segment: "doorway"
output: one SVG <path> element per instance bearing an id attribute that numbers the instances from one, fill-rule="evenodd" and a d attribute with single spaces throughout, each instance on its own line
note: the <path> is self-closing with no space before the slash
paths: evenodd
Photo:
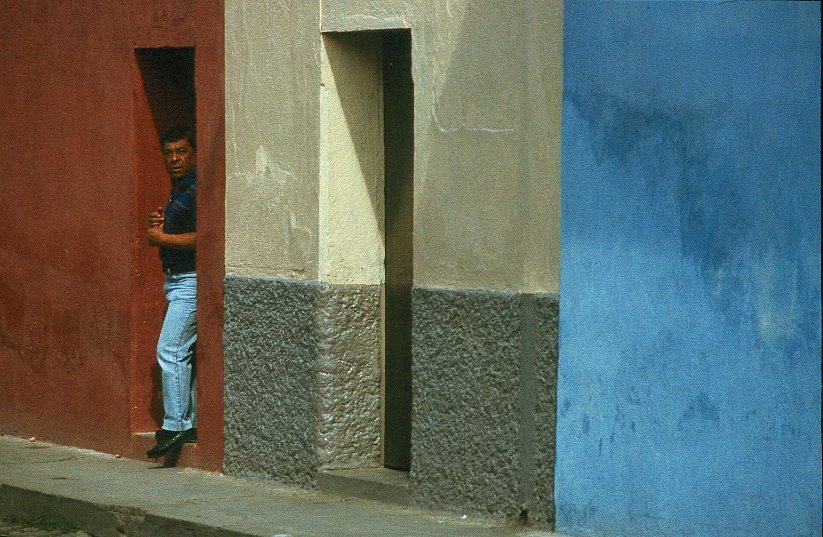
<path id="1" fill-rule="evenodd" d="M 374 364 L 379 363 L 380 405 L 368 419 L 380 436 L 378 454 L 372 441 L 356 448 L 368 463 L 404 471 L 410 469 L 412 388 L 411 377 L 411 290 L 413 282 L 414 146 L 414 91 L 411 70 L 411 33 L 408 29 L 383 31 L 323 33 L 325 60 L 321 88 L 321 169 L 319 212 L 320 244 L 318 258 L 318 280 L 335 284 L 357 284 L 379 289 L 379 308 L 372 313 L 379 318 L 379 345 L 373 351 Z M 345 465 L 348 461 L 331 461 L 330 466 Z"/>
<path id="2" fill-rule="evenodd" d="M 150 212 L 165 204 L 170 186 L 160 151 L 160 139 L 166 130 L 180 124 L 195 125 L 196 113 L 195 78 L 195 51 L 193 47 L 138 48 L 134 50 L 133 89 L 133 164 L 131 305 L 130 410 L 130 431 L 134 434 L 154 431 L 162 424 L 163 408 L 159 368 L 156 361 L 156 345 L 163 319 L 165 300 L 163 292 L 163 277 L 156 249 L 147 247 L 145 236 L 146 217 Z"/>
<path id="3" fill-rule="evenodd" d="M 382 33 L 384 171 L 385 251 L 385 288 L 383 304 L 384 340 L 384 440 L 383 459 L 385 467 L 407 471 L 410 467 L 412 386 L 411 333 L 412 326 L 411 293 L 414 277 L 413 270 L 414 172 L 414 91 L 411 70 L 411 33 L 407 31 L 388 31 Z"/>

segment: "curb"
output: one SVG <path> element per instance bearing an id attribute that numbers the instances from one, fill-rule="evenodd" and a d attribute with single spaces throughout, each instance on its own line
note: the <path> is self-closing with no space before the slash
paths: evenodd
<path id="1" fill-rule="evenodd" d="M 130 537 L 258 537 L 260 536 L 155 515 L 141 509 L 114 505 L 102 505 L 4 484 L 0 484 L 0 516 L 10 517 L 31 522 L 44 520 L 54 524 L 80 529 L 96 537 L 122 537 L 126 535 Z"/>

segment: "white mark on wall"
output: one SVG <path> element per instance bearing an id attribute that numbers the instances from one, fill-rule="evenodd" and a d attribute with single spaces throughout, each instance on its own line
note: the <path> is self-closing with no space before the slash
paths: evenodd
<path id="1" fill-rule="evenodd" d="M 432 94 L 432 120 L 439 132 L 447 134 L 451 134 L 463 131 L 466 132 L 493 134 L 504 133 L 513 133 L 516 129 L 513 127 L 489 127 L 480 125 L 478 126 L 467 126 L 464 122 L 454 125 L 445 125 L 438 115 L 438 104 L 436 100 L 436 96 Z"/>
<path id="2" fill-rule="evenodd" d="M 771 247 L 760 255 L 760 259 L 752 267 L 752 301 L 756 317 L 757 328 L 759 335 L 766 343 L 774 345 L 791 336 L 797 332 L 802 310 L 795 290 L 799 287 L 799 275 L 796 267 L 790 267 L 778 254 L 775 248 Z"/>
<path id="3" fill-rule="evenodd" d="M 300 198 L 299 185 L 293 181 L 293 173 L 275 159 L 269 147 L 261 145 L 256 148 L 253 168 L 247 173 L 235 173 L 229 177 L 226 198 L 227 215 L 226 224 L 226 241 L 227 267 L 238 273 L 257 273 L 264 274 L 274 271 L 279 274 L 292 275 L 306 272 L 305 262 L 315 233 L 300 221 L 294 212 L 294 200 Z"/>
<path id="4" fill-rule="evenodd" d="M 516 103 L 521 86 L 522 39 L 512 25 L 501 26 L 500 13 L 507 8 L 500 6 L 490 10 L 473 9 L 470 2 L 437 2 L 434 8 L 438 19 L 449 23 L 436 29 L 430 42 L 420 45 L 428 48 L 432 75 L 431 108 L 432 121 L 439 132 L 449 134 L 461 132 L 490 134 L 513 133 L 520 120 Z"/>
<path id="5" fill-rule="evenodd" d="M 335 31 L 372 30 L 394 29 L 401 28 L 410 28 L 411 26 L 405 18 L 400 16 L 381 16 L 357 14 L 359 15 L 347 15 L 342 18 L 343 23 L 333 24 L 331 25 Z"/>
<path id="6" fill-rule="evenodd" d="M 255 171 L 258 177 L 273 180 L 278 188 L 283 189 L 292 176 L 291 172 L 278 165 L 278 163 L 270 158 L 268 150 L 265 146 L 261 145 L 257 148 L 255 155 Z M 280 194 L 282 195 L 282 189 Z"/>

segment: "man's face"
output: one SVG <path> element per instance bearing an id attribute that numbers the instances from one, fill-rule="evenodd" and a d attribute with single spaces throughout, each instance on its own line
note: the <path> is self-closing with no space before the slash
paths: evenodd
<path id="1" fill-rule="evenodd" d="M 162 152 L 166 169 L 172 179 L 178 179 L 183 177 L 196 168 L 196 153 L 186 138 L 178 141 L 167 142 L 163 145 Z"/>

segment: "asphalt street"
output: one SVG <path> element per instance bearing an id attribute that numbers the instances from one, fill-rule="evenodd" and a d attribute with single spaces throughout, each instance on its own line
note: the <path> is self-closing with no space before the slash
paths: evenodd
<path id="1" fill-rule="evenodd" d="M 90 537 L 88 533 L 78 530 L 69 531 L 64 529 L 56 528 L 45 524 L 41 525 L 11 520 L 4 518 L 0 518 L 0 537 Z"/>

